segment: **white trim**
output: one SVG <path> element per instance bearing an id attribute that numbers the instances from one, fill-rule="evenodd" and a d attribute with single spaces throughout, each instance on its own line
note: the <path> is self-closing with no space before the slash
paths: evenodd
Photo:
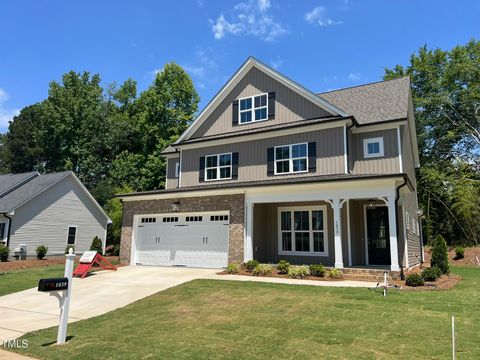
<path id="1" fill-rule="evenodd" d="M 175 163 L 175 178 L 177 179 L 179 178 L 180 170 L 180 163 L 181 162 L 177 161 Z"/>
<path id="2" fill-rule="evenodd" d="M 347 146 L 347 129 L 346 124 L 343 125 L 344 131 L 344 170 L 345 174 L 348 174 L 348 158 L 347 151 L 348 153 Z"/>
<path id="3" fill-rule="evenodd" d="M 205 155 L 205 162 L 204 177 L 204 181 L 207 182 L 223 180 L 231 180 L 232 178 L 232 169 L 233 154 L 232 152 L 222 153 L 217 154 Z M 230 165 L 225 165 L 221 166 L 220 163 L 220 156 L 224 156 L 222 155 L 230 155 Z M 212 167 L 207 167 L 207 157 L 216 157 L 217 159 L 217 165 Z M 223 177 L 225 178 L 220 177 L 220 169 L 222 169 L 223 168 L 230 168 L 230 176 L 228 177 Z M 207 174 L 207 170 L 211 170 L 212 169 L 216 169 L 217 178 L 213 179 L 208 179 Z"/>
<path id="4" fill-rule="evenodd" d="M 364 138 L 363 141 L 363 157 L 366 158 L 372 158 L 383 157 L 384 155 L 384 141 L 383 137 L 377 137 L 373 138 Z M 379 152 L 370 154 L 368 151 L 368 146 L 369 144 L 373 144 L 378 142 L 379 146 Z"/>
<path id="5" fill-rule="evenodd" d="M 76 225 L 68 225 L 67 228 L 66 244 L 66 246 L 76 246 L 76 242 L 78 233 L 78 226 Z M 75 237 L 73 245 L 68 243 L 69 232 L 70 228 L 75 228 Z"/>
<path id="6" fill-rule="evenodd" d="M 405 266 L 408 270 L 409 266 L 408 251 L 408 243 L 407 239 L 408 239 L 407 235 L 406 222 L 406 209 L 404 205 L 402 207 L 403 227 L 404 252 Z"/>
<path id="7" fill-rule="evenodd" d="M 278 207 L 277 210 L 278 221 L 277 234 L 277 243 L 278 255 L 305 256 L 317 256 L 324 257 L 328 256 L 328 234 L 327 211 L 326 205 L 314 205 L 312 206 L 296 206 Z M 308 211 L 309 215 L 309 246 L 310 252 L 300 251 L 295 251 L 295 240 L 294 217 L 293 215 L 294 211 Z M 282 241 L 281 218 L 281 212 L 290 212 L 291 220 L 291 227 L 290 232 L 292 235 L 291 239 L 292 243 L 292 251 L 286 251 L 282 250 Z M 313 230 L 312 221 L 312 211 L 320 211 L 323 213 L 323 230 L 319 231 Z M 313 232 L 323 232 L 324 250 L 323 252 L 314 252 L 313 239 Z M 300 232 L 307 232 L 306 230 L 304 231 L 297 231 Z"/>
<path id="8" fill-rule="evenodd" d="M 259 94 L 245 97 L 237 99 L 238 101 L 238 125 L 243 125 L 250 124 L 255 122 L 259 122 L 268 120 L 268 115 L 269 111 L 268 104 L 268 93 L 261 93 Z M 260 97 L 265 95 L 266 99 L 266 104 L 265 106 L 261 106 L 257 108 L 255 107 L 254 102 L 256 97 Z M 266 110 L 266 117 L 263 119 L 256 120 L 255 117 L 255 110 L 259 109 L 263 109 L 265 108 Z M 251 99 L 251 108 L 246 110 L 241 110 L 241 100 Z M 241 114 L 247 112 L 250 111 L 251 117 L 251 121 L 243 122 L 241 122 Z"/>
<path id="9" fill-rule="evenodd" d="M 367 219 L 367 210 L 368 204 L 364 204 L 363 206 L 364 210 L 364 223 L 365 243 L 365 249 L 366 261 L 366 265 L 370 265 L 369 259 L 368 246 L 368 238 Z M 387 211 L 389 207 L 385 204 L 376 204 L 375 207 L 387 207 Z M 390 223 L 389 225 L 389 237 L 390 235 Z M 390 237 L 386 240 L 390 242 Z M 380 264 L 383 265 L 391 265 L 389 264 Z"/>
<path id="10" fill-rule="evenodd" d="M 407 120 L 398 120 L 396 121 L 390 121 L 385 123 L 377 124 L 365 125 L 358 127 L 353 127 L 351 130 L 353 134 L 368 133 L 379 131 L 389 130 L 393 130 L 397 128 L 398 126 L 402 125 L 406 125 L 408 124 Z"/>
<path id="11" fill-rule="evenodd" d="M 181 186 L 182 169 L 182 151 L 180 148 L 179 153 L 180 151 L 179 162 L 180 165 L 179 166 L 180 168 L 178 180 L 178 186 L 176 187 L 180 188 Z"/>
<path id="12" fill-rule="evenodd" d="M 300 143 L 284 145 L 275 146 L 274 149 L 274 174 L 277 175 L 293 174 L 302 173 L 307 173 L 309 168 L 309 159 L 308 146 L 308 142 L 303 142 L 305 143 Z M 292 150 L 293 146 L 297 146 L 298 145 L 305 145 L 306 149 L 306 156 L 299 157 L 293 158 Z M 289 157 L 286 159 L 276 159 L 276 150 L 277 148 L 281 148 L 284 147 L 288 147 L 289 149 Z M 297 171 L 293 171 L 293 161 L 296 160 L 303 160 L 301 159 L 306 159 L 306 168 L 305 170 Z M 287 172 L 280 172 L 282 173 L 277 172 L 277 161 L 287 161 L 288 159 L 289 165 L 289 171 Z"/>
<path id="13" fill-rule="evenodd" d="M 299 94 L 330 113 L 346 117 L 349 115 L 338 108 L 297 83 L 289 79 L 283 75 L 252 57 L 249 57 L 246 62 L 242 65 L 232 77 L 199 114 L 192 123 L 182 134 L 179 138 L 176 143 L 186 140 L 193 134 L 215 109 L 226 97 L 248 72 L 248 71 L 254 67 L 270 76 L 285 86 Z"/>
<path id="14" fill-rule="evenodd" d="M 245 238 L 244 245 L 244 262 L 246 262 L 253 259 L 254 255 L 253 254 L 253 232 L 254 210 L 254 204 L 250 202 L 245 202 L 245 213 L 244 240 Z"/>
<path id="15" fill-rule="evenodd" d="M 349 265 L 351 268 L 352 264 L 352 256 L 351 237 L 351 233 L 350 214 L 350 201 L 348 198 L 346 201 L 347 208 L 346 206 L 347 216 L 347 235 L 348 253 L 348 257 Z"/>
<path id="16" fill-rule="evenodd" d="M 398 149 L 399 167 L 399 172 L 402 173 L 403 171 L 403 165 L 402 152 L 401 139 L 400 130 L 400 126 L 398 126 L 397 129 L 397 135 Z"/>
<path id="17" fill-rule="evenodd" d="M 9 222 L 7 218 L 4 218 L 0 220 L 0 224 L 5 224 L 4 229 L 4 231 L 3 238 L 0 238 L 0 242 L 2 242 L 6 244 L 8 236 L 8 232 Z"/>

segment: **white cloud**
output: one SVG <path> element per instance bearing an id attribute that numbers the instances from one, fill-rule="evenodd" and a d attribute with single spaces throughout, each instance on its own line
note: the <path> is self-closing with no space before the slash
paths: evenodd
<path id="1" fill-rule="evenodd" d="M 308 23 L 315 24 L 316 24 L 323 27 L 334 25 L 338 25 L 343 24 L 343 21 L 336 21 L 326 16 L 326 12 L 327 12 L 326 8 L 321 6 L 318 6 L 313 9 L 309 12 L 305 13 L 305 19 Z"/>
<path id="2" fill-rule="evenodd" d="M 362 74 L 360 73 L 349 73 L 348 77 L 350 80 L 357 81 L 362 79 Z"/>
<path id="3" fill-rule="evenodd" d="M 211 20 L 212 29 L 215 39 L 219 40 L 224 38 L 228 34 L 239 36 L 244 36 L 249 35 L 257 37 L 265 41 L 274 41 L 289 31 L 281 25 L 269 11 L 271 7 L 270 0 L 250 0 L 247 2 L 241 2 L 235 5 L 228 20 L 222 12 L 215 22 Z"/>
<path id="4" fill-rule="evenodd" d="M 284 61 L 281 57 L 277 56 L 276 58 L 272 59 L 271 59 L 270 63 L 273 68 L 277 70 L 284 62 Z"/>
<path id="5" fill-rule="evenodd" d="M 5 129 L 9 126 L 9 121 L 12 121 L 13 117 L 18 115 L 21 112 L 17 109 L 9 109 L 4 107 L 4 103 L 10 98 L 8 94 L 4 89 L 0 88 L 0 130 Z"/>
<path id="6" fill-rule="evenodd" d="M 194 64 L 185 64 L 181 66 L 193 77 L 199 79 L 203 79 L 211 75 L 212 72 L 218 67 L 217 63 L 214 58 L 212 49 L 208 48 L 204 49 L 198 48 L 195 52 L 194 56 L 195 62 Z"/>

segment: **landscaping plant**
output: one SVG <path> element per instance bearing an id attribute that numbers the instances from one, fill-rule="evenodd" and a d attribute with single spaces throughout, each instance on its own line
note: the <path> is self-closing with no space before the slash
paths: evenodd
<path id="1" fill-rule="evenodd" d="M 41 260 L 46 256 L 48 249 L 49 248 L 43 245 L 39 245 L 36 249 L 36 253 L 37 259 Z"/>
<path id="2" fill-rule="evenodd" d="M 267 276 L 272 274 L 273 269 L 272 265 L 268 264 L 258 264 L 253 270 L 253 274 L 257 276 Z"/>
<path id="3" fill-rule="evenodd" d="M 259 265 L 259 262 L 256 260 L 253 259 L 248 261 L 244 264 L 246 271 L 251 272 Z"/>
<path id="4" fill-rule="evenodd" d="M 315 265 L 310 265 L 309 268 L 310 275 L 317 277 L 324 277 L 326 272 L 325 267 L 321 264 L 313 264 Z"/>
<path id="5" fill-rule="evenodd" d="M 436 281 L 441 275 L 441 271 L 437 268 L 439 267 L 433 267 L 429 268 L 424 268 L 421 274 L 421 275 L 424 281 Z"/>
<path id="6" fill-rule="evenodd" d="M 288 274 L 288 271 L 291 265 L 288 261 L 284 260 L 280 260 L 277 266 L 277 269 L 280 274 Z"/>
<path id="7" fill-rule="evenodd" d="M 406 278 L 406 285 L 409 286 L 414 287 L 423 286 L 424 284 L 424 280 L 421 275 L 417 273 L 412 273 L 414 274 L 409 274 Z"/>
<path id="8" fill-rule="evenodd" d="M 448 274 L 450 270 L 448 260 L 448 251 L 446 243 L 442 235 L 438 235 L 435 239 L 432 249 L 431 262 L 431 267 L 438 267 L 442 274 Z"/>
<path id="9" fill-rule="evenodd" d="M 339 269 L 333 268 L 329 270 L 328 274 L 329 278 L 336 279 L 341 279 L 343 278 L 342 273 Z"/>
<path id="10" fill-rule="evenodd" d="M 296 278 L 298 279 L 303 278 L 310 275 L 309 267 L 305 265 L 301 265 L 303 266 L 291 266 L 288 271 L 288 276 L 291 278 Z"/>
<path id="11" fill-rule="evenodd" d="M 0 244 L 0 261 L 5 262 L 8 260 L 9 252 L 10 251 L 8 247 L 2 244 Z"/>
<path id="12" fill-rule="evenodd" d="M 92 241 L 90 248 L 91 251 L 97 251 L 97 253 L 102 254 L 103 252 L 103 244 L 101 240 L 98 236 L 95 236 Z"/>
<path id="13" fill-rule="evenodd" d="M 226 273 L 229 274 L 237 274 L 239 271 L 239 265 L 236 263 L 229 263 L 226 269 Z"/>
<path id="14" fill-rule="evenodd" d="M 69 249 L 72 248 L 73 250 L 73 254 L 75 251 L 75 246 L 73 245 L 67 245 L 65 249 L 65 254 L 68 254 L 69 253 Z"/>
<path id="15" fill-rule="evenodd" d="M 455 259 L 463 259 L 465 254 L 465 248 L 460 246 L 455 248 Z"/>

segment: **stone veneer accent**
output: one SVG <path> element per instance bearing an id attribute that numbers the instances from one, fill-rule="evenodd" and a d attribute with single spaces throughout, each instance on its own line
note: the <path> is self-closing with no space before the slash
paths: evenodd
<path id="1" fill-rule="evenodd" d="M 230 211 L 229 240 L 229 262 L 236 262 L 243 263 L 244 255 L 244 194 L 237 194 L 233 195 L 227 195 L 203 197 L 177 198 L 154 200 L 124 201 L 123 212 L 122 227 L 120 249 L 120 263 L 125 264 L 130 264 L 133 220 L 134 215 L 165 213 L 172 213 L 172 204 L 175 202 L 180 202 L 178 213 L 193 212 L 224 211 Z"/>

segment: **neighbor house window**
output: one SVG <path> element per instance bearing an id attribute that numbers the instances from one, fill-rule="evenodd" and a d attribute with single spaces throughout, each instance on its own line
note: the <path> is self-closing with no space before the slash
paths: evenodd
<path id="1" fill-rule="evenodd" d="M 73 226 L 70 226 L 69 228 L 68 226 L 67 244 L 68 245 L 74 245 L 76 240 L 77 227 Z"/>
<path id="2" fill-rule="evenodd" d="M 298 208 L 279 208 L 279 253 L 284 255 L 293 254 L 320 256 L 324 256 L 328 255 L 327 247 L 326 224 L 326 206 L 314 206 L 316 207 Z"/>
<path id="3" fill-rule="evenodd" d="M 301 143 L 303 144 L 298 144 L 281 146 L 275 147 L 275 174 L 284 174 L 289 173 L 308 172 L 308 158 L 307 143 Z"/>
<path id="4" fill-rule="evenodd" d="M 0 223 L 0 242 L 4 242 L 3 241 L 5 237 L 5 233 L 6 225 L 5 223 Z"/>
<path id="5" fill-rule="evenodd" d="M 216 180 L 227 179 L 231 179 L 232 171 L 232 153 L 224 153 L 226 154 L 211 155 L 205 157 L 205 178 L 207 181 Z"/>
<path id="6" fill-rule="evenodd" d="M 375 138 L 363 139 L 364 147 L 364 158 L 368 158 L 379 157 L 384 156 L 384 146 L 383 137 L 379 137 Z"/>
<path id="7" fill-rule="evenodd" d="M 175 178 L 178 178 L 179 176 L 180 167 L 180 163 L 178 162 L 176 162 L 175 165 Z"/>
<path id="8" fill-rule="evenodd" d="M 240 124 L 251 123 L 251 122 L 260 121 L 268 119 L 268 94 L 263 94 L 259 95 L 245 98 L 239 100 L 239 119 Z"/>

